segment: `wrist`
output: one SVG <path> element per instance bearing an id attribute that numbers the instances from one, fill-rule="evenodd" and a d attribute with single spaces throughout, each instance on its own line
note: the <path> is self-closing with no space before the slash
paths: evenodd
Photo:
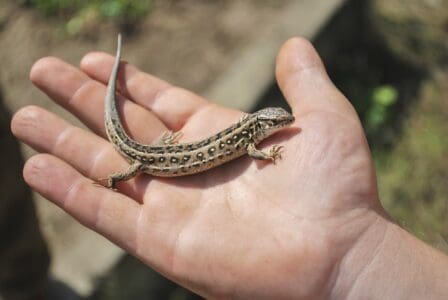
<path id="1" fill-rule="evenodd" d="M 331 294 L 331 298 L 338 299 L 448 299 L 448 257 L 422 242 L 384 216 L 378 214 L 378 219 L 365 233 L 341 262 L 338 269 L 338 276 Z"/>

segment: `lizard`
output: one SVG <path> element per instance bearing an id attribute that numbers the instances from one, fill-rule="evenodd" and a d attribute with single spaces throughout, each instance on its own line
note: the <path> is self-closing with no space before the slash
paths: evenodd
<path id="1" fill-rule="evenodd" d="M 109 175 L 105 186 L 113 189 L 117 182 L 128 180 L 140 173 L 146 173 L 154 176 L 165 177 L 175 177 L 199 173 L 218 166 L 235 159 L 247 153 L 252 158 L 262 160 L 270 160 L 275 163 L 276 159 L 281 158 L 282 146 L 273 145 L 267 153 L 256 148 L 257 144 L 269 136 L 293 123 L 295 119 L 292 115 L 282 108 L 278 107 L 265 108 L 251 114 L 247 114 L 235 124 L 203 140 L 191 143 L 180 143 L 176 140 L 181 136 L 181 132 L 166 131 L 155 145 L 142 144 L 130 138 L 124 129 L 116 105 L 116 83 L 121 57 L 122 39 L 119 33 L 117 50 L 113 67 L 109 78 L 105 100 L 104 122 L 107 136 L 117 151 L 130 160 L 130 167 L 123 172 L 119 172 Z"/>

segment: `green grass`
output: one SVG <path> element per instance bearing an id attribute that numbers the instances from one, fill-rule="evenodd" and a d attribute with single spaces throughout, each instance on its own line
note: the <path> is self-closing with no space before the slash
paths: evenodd
<path id="1" fill-rule="evenodd" d="M 394 218 L 397 222 L 420 238 L 448 253 L 448 129 L 446 121 L 448 119 L 448 105 L 446 101 L 448 94 L 448 89 L 446 85 L 448 74 L 437 73 L 422 82 L 418 99 L 413 105 L 403 125 L 402 134 L 390 150 L 374 152 L 377 169 L 381 199 L 386 209 Z"/>

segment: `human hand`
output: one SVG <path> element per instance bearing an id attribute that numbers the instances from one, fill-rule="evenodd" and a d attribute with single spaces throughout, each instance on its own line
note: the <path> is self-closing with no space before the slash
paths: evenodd
<path id="1" fill-rule="evenodd" d="M 277 80 L 296 118 L 293 129 L 284 130 L 262 143 L 261 147 L 276 144 L 284 146 L 282 157 L 275 165 L 253 160 L 247 156 L 203 173 L 186 177 L 160 178 L 143 175 L 127 182 L 119 183 L 117 192 L 92 184 L 93 180 L 106 177 L 111 173 L 125 170 L 129 165 L 105 138 L 103 119 L 103 101 L 114 57 L 101 53 L 93 53 L 86 56 L 78 69 L 56 58 L 43 58 L 33 66 L 30 77 L 34 84 L 87 125 L 94 133 L 77 128 L 44 109 L 32 106 L 21 109 L 13 118 L 12 129 L 17 137 L 44 154 L 39 154 L 29 159 L 24 168 L 24 178 L 32 188 L 61 207 L 83 224 L 103 235 L 169 278 L 205 297 L 216 298 L 270 298 L 319 299 L 335 294 L 335 286 L 341 286 L 341 271 L 348 263 L 353 276 L 359 273 L 371 258 L 385 231 L 384 213 L 379 203 L 373 165 L 362 127 L 352 106 L 330 81 L 316 52 L 307 41 L 295 37 L 285 44 L 278 57 L 276 70 Z M 118 103 L 127 132 L 138 141 L 149 143 L 157 139 L 166 130 L 183 131 L 181 142 L 199 140 L 228 126 L 242 117 L 242 112 L 215 105 L 187 91 L 170 85 L 129 65 L 124 65 L 118 79 L 119 92 L 123 95 Z M 347 256 L 357 248 L 360 240 L 364 240 L 363 260 L 347 262 Z"/>

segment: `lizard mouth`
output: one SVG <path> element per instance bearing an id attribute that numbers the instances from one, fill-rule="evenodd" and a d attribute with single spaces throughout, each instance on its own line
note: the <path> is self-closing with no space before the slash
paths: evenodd
<path id="1" fill-rule="evenodd" d="M 295 117 L 293 115 L 289 115 L 284 122 L 286 125 L 289 125 L 295 121 Z"/>
<path id="2" fill-rule="evenodd" d="M 295 121 L 295 117 L 292 115 L 288 115 L 283 118 L 279 120 L 276 127 L 282 128 L 283 127 L 289 126 L 291 124 Z"/>

